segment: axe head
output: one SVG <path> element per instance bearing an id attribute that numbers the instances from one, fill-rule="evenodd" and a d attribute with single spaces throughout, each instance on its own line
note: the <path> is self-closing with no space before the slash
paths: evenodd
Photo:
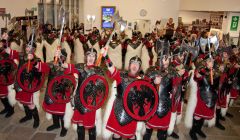
<path id="1" fill-rule="evenodd" d="M 214 46 L 214 49 L 216 52 L 219 46 L 219 41 L 217 35 L 214 36 L 210 38 L 210 44 L 211 42 Z"/>
<path id="2" fill-rule="evenodd" d="M 65 18 L 65 11 L 63 7 L 60 7 L 59 12 L 58 19 L 60 24 L 61 23 L 62 23 Z"/>
<path id="3" fill-rule="evenodd" d="M 127 21 L 125 20 L 123 20 L 123 18 L 119 16 L 119 11 L 116 11 L 112 17 L 112 21 L 110 22 L 114 23 L 114 22 L 120 25 L 120 30 L 121 32 L 124 31 L 127 26 Z"/>

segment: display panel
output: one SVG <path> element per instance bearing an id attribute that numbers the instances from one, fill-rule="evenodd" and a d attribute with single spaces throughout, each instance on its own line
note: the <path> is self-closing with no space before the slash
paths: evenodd
<path id="1" fill-rule="evenodd" d="M 101 24 L 102 26 L 100 27 L 105 28 L 114 28 L 114 23 L 111 22 L 112 16 L 114 15 L 115 11 L 115 7 L 113 6 L 102 6 L 101 13 Z"/>

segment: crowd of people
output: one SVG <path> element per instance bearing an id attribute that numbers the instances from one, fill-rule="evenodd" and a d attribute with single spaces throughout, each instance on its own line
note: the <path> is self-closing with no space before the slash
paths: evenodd
<path id="1" fill-rule="evenodd" d="M 234 116 L 226 111 L 238 97 L 240 88 L 239 76 L 240 58 L 239 46 L 228 44 L 225 38 L 216 32 L 204 31 L 197 31 L 194 27 L 193 31 L 186 31 L 181 23 L 176 28 L 171 17 L 163 29 L 159 29 L 161 22 L 157 21 L 153 31 L 144 35 L 139 31 L 133 31 L 130 38 L 124 31 L 111 34 L 113 30 L 105 30 L 101 32 L 95 27 L 85 35 L 83 25 L 74 28 L 64 27 L 61 39 L 60 30 L 53 29 L 51 24 L 36 28 L 35 32 L 29 27 L 25 34 L 18 28 L 13 28 L 5 31 L 1 37 L 0 48 L 0 97 L 4 109 L 0 113 L 9 119 L 14 113 L 14 108 L 17 102 L 25 110 L 25 116 L 19 120 L 21 124 L 33 119 L 33 129 L 39 128 L 40 120 L 38 112 L 41 106 L 46 113 L 47 119 L 52 119 L 53 124 L 45 129 L 49 131 L 61 128 L 60 136 L 64 137 L 67 133 L 69 127 L 74 124 L 79 140 L 85 140 L 85 132 L 87 128 L 90 140 L 95 140 L 97 136 L 107 139 L 120 140 L 124 138 L 132 140 L 139 138 L 150 140 L 154 130 L 157 130 L 157 140 L 165 140 L 169 136 L 178 139 L 178 134 L 174 132 L 174 128 L 181 122 L 183 111 L 183 105 L 186 104 L 186 109 L 184 123 L 186 127 L 190 129 L 189 134 L 192 140 L 197 140 L 199 136 L 203 138 L 208 137 L 202 130 L 204 122 L 210 127 L 214 126 L 224 131 L 225 127 L 220 122 L 225 120 L 225 116 L 232 117 Z M 47 83 L 44 98 L 40 106 L 39 99 L 40 89 L 44 86 L 45 80 Z"/>

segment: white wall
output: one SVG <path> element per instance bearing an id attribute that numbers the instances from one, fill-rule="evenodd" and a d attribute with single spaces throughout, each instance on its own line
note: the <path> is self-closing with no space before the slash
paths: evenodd
<path id="1" fill-rule="evenodd" d="M 120 16 L 122 16 L 125 21 L 126 19 L 129 23 L 137 19 L 146 19 L 151 20 L 152 25 L 155 24 L 155 21 L 161 19 L 168 19 L 169 17 L 173 17 L 176 23 L 178 16 L 179 4 L 179 0 L 84 0 L 84 21 L 86 28 L 85 28 L 86 30 L 89 26 L 86 19 L 86 15 L 91 14 L 89 15 L 94 15 L 96 16 L 96 20 L 93 26 L 97 26 L 99 29 L 101 25 L 100 17 L 101 15 L 101 6 L 116 6 L 117 10 L 119 10 Z M 147 12 L 147 16 L 143 17 L 141 17 L 139 13 L 141 9 L 146 9 L 148 13 Z"/>
<path id="2" fill-rule="evenodd" d="M 199 20 L 206 19 L 208 22 L 210 19 L 210 14 L 209 12 L 205 12 L 191 11 L 179 11 L 179 17 L 182 17 L 182 20 L 184 24 L 190 24 L 197 19 L 201 19 Z"/>
<path id="3" fill-rule="evenodd" d="M 6 8 L 6 13 L 7 13 L 11 12 L 10 13 L 12 17 L 17 16 L 24 16 L 25 14 L 25 8 L 30 9 L 34 7 L 38 7 L 38 5 L 37 5 L 39 0 L 0 0 L 0 8 Z M 3 21 L 1 17 L 0 19 L 0 28 L 5 27 L 5 20 Z M 38 13 L 38 11 L 35 11 L 35 15 L 39 14 Z"/>
<path id="4" fill-rule="evenodd" d="M 180 10 L 185 10 L 202 11 L 240 11 L 240 0 L 180 0 Z"/>

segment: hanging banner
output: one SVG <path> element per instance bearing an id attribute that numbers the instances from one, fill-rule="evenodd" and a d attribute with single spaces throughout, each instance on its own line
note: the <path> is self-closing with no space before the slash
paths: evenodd
<path id="1" fill-rule="evenodd" d="M 238 28 L 239 16 L 232 16 L 231 25 L 230 30 L 233 31 L 237 31 Z"/>

